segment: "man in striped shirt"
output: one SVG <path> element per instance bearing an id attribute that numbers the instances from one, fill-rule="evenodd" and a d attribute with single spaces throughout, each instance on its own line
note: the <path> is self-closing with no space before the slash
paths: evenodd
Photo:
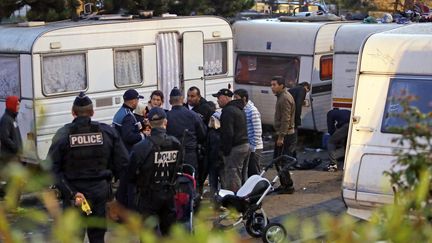
<path id="1" fill-rule="evenodd" d="M 244 111 L 246 115 L 247 128 L 248 138 L 250 148 L 250 152 L 248 171 L 248 177 L 255 174 L 259 174 L 261 165 L 260 163 L 262 155 L 263 146 L 262 135 L 262 130 L 261 115 L 257 108 L 256 108 L 254 104 L 249 98 L 248 92 L 244 89 L 238 89 L 234 91 L 234 99 L 241 99 L 245 104 Z"/>

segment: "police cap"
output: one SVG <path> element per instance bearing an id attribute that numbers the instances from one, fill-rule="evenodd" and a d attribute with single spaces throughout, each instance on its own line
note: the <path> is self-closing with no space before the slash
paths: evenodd
<path id="1" fill-rule="evenodd" d="M 124 93 L 123 98 L 125 100 L 141 99 L 145 98 L 141 95 L 139 95 L 139 93 L 134 89 L 129 89 Z"/>
<path id="2" fill-rule="evenodd" d="M 164 119 L 167 117 L 165 112 L 162 108 L 156 107 L 154 107 L 149 111 L 148 116 L 149 121 L 152 121 Z"/>
<path id="3" fill-rule="evenodd" d="M 75 99 L 73 105 L 76 106 L 86 106 L 92 104 L 92 100 L 87 96 L 86 96 L 84 92 L 80 92 L 80 93 Z"/>
<path id="4" fill-rule="evenodd" d="M 170 97 L 177 97 L 182 96 L 182 94 L 180 90 L 176 87 L 175 87 L 171 90 L 170 95 Z"/>

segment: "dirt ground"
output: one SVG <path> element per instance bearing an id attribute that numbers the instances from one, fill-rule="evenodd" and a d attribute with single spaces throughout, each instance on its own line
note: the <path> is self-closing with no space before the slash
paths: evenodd
<path id="1" fill-rule="evenodd" d="M 338 197 L 341 195 L 341 190 L 342 173 L 341 171 L 335 172 L 330 172 L 314 170 L 296 170 L 291 171 L 294 182 L 295 192 L 292 194 L 281 194 L 283 195 L 274 194 L 268 195 L 263 202 L 263 207 L 269 218 L 287 214 L 294 211 Z M 276 170 L 272 170 L 267 173 L 266 177 L 272 179 L 276 174 Z"/>
<path id="2" fill-rule="evenodd" d="M 322 170 L 328 166 L 328 155 L 327 151 L 320 148 L 321 144 L 321 134 L 307 131 L 300 131 L 298 140 L 297 151 L 297 158 L 300 163 L 304 160 L 322 159 L 322 163 L 310 170 L 292 170 L 291 172 L 294 183 L 295 191 L 293 194 L 285 194 L 279 195 L 275 194 L 271 194 L 266 197 L 263 203 L 263 207 L 269 218 L 287 214 L 306 207 L 339 197 L 341 196 L 341 186 L 343 174 L 342 170 L 335 172 L 329 172 Z M 271 161 L 273 153 L 273 141 L 267 133 L 264 137 L 264 150 L 263 161 Z M 276 169 L 270 169 L 265 176 L 271 181 L 276 174 Z M 339 168 L 343 168 L 343 164 L 340 164 Z"/>

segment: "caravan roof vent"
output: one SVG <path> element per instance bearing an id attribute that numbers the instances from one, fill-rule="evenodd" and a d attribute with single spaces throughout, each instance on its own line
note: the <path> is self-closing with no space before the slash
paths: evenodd
<path id="1" fill-rule="evenodd" d="M 18 23 L 18 26 L 21 27 L 31 27 L 44 26 L 45 24 L 45 22 L 43 21 L 27 21 L 29 22 L 24 22 Z"/>
<path id="2" fill-rule="evenodd" d="M 115 15 L 105 15 L 97 16 L 96 18 L 99 20 L 129 20 L 133 18 L 133 15 L 121 15 L 117 14 Z"/>
<path id="3" fill-rule="evenodd" d="M 177 17 L 177 15 L 176 14 L 164 13 L 160 16 L 164 18 L 171 17 Z"/>
<path id="4" fill-rule="evenodd" d="M 335 21 L 342 21 L 342 18 L 333 14 L 323 14 L 319 15 L 315 14 L 306 13 L 304 14 L 299 14 L 295 16 L 280 16 L 279 19 L 282 22 L 316 22 Z"/>

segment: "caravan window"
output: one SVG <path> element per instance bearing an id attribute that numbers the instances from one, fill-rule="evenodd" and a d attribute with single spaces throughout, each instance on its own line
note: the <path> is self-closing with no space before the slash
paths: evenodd
<path id="1" fill-rule="evenodd" d="M 19 58 L 16 56 L 0 56 L 0 99 L 4 99 L 8 96 L 13 95 L 20 96 L 19 70 Z"/>
<path id="2" fill-rule="evenodd" d="M 416 107 L 423 113 L 427 113 L 432 112 L 432 96 L 429 94 L 432 89 L 432 80 L 416 79 L 392 79 L 391 82 L 388 94 L 383 118 L 382 127 L 381 131 L 385 133 L 393 133 L 392 128 L 400 128 L 406 126 L 406 122 L 403 118 L 397 117 L 403 112 L 403 108 L 400 101 L 402 99 L 409 96 L 414 97 L 414 101 L 410 101 L 410 106 Z"/>
<path id="3" fill-rule="evenodd" d="M 331 55 L 325 55 L 327 56 L 322 56 L 320 59 L 320 80 L 324 81 L 333 79 L 333 73 L 332 75 L 333 69 L 333 56 Z"/>
<path id="4" fill-rule="evenodd" d="M 286 81 L 286 85 L 288 88 L 295 86 L 298 80 L 300 65 L 300 59 L 297 57 L 282 57 L 268 56 L 250 55 L 240 54 L 237 58 L 235 79 L 236 83 L 243 84 L 247 84 L 263 86 L 270 86 L 270 81 L 273 76 L 282 76 Z"/>
<path id="5" fill-rule="evenodd" d="M 43 90 L 44 94 L 48 95 L 66 92 L 82 91 L 87 89 L 86 53 L 81 53 L 77 54 L 60 55 L 50 56 L 42 56 L 42 80 Z"/>
<path id="6" fill-rule="evenodd" d="M 225 74 L 227 73 L 227 43 L 225 42 L 220 42 L 216 43 L 205 43 L 204 46 L 204 75 L 207 76 L 211 76 Z"/>
<path id="7" fill-rule="evenodd" d="M 115 84 L 118 86 L 127 86 L 140 84 L 143 82 L 142 61 L 142 53 L 141 49 L 136 49 L 132 50 L 115 50 Z"/>

